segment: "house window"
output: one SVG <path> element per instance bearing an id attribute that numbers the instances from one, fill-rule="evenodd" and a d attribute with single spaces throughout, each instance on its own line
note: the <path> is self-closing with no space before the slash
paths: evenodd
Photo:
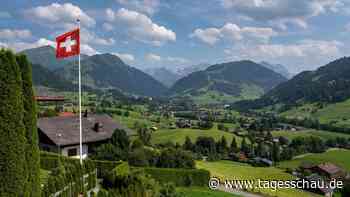
<path id="1" fill-rule="evenodd" d="M 71 148 L 73 149 L 68 149 L 68 154 L 69 158 L 71 156 L 76 156 L 77 154 L 77 148 Z"/>

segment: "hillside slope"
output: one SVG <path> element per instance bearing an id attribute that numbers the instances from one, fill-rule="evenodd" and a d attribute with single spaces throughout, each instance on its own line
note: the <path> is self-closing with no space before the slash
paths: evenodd
<path id="1" fill-rule="evenodd" d="M 42 86 L 51 88 L 62 91 L 72 91 L 78 87 L 74 87 L 74 84 L 67 80 L 66 80 L 52 71 L 51 71 L 45 67 L 38 64 L 33 64 L 32 67 L 32 72 L 33 84 L 36 86 Z"/>
<path id="2" fill-rule="evenodd" d="M 166 68 L 162 67 L 158 68 L 151 68 L 143 70 L 150 75 L 155 79 L 160 82 L 167 87 L 171 87 L 175 82 L 181 78 L 181 76 L 176 73 L 171 71 Z"/>
<path id="3" fill-rule="evenodd" d="M 56 69 L 61 68 L 67 63 L 70 61 L 66 59 L 62 59 L 60 60 L 56 59 L 55 50 L 53 47 L 49 46 L 45 46 L 41 47 L 35 48 L 25 50 L 19 53 L 22 53 L 26 55 L 29 60 L 32 64 L 39 64 L 48 69 L 52 71 Z"/>
<path id="4" fill-rule="evenodd" d="M 290 80 L 279 85 L 270 91 L 260 99 L 253 101 L 243 101 L 235 104 L 236 106 L 242 109 L 255 108 L 260 108 L 275 104 L 292 105 L 307 103 L 320 102 L 330 103 L 341 102 L 349 98 L 350 98 L 350 58 L 341 58 L 330 63 L 314 71 L 305 71 L 297 75 Z"/>
<path id="5" fill-rule="evenodd" d="M 274 71 L 282 75 L 288 79 L 289 79 L 293 76 L 292 75 L 285 66 L 284 66 L 280 64 L 273 64 L 263 61 L 259 63 L 261 64 L 261 65 Z"/>
<path id="6" fill-rule="evenodd" d="M 100 89 L 109 88 L 114 88 L 122 91 L 125 93 L 140 95 L 145 96 L 160 96 L 166 91 L 166 87 L 156 80 L 147 74 L 137 69 L 127 65 L 118 57 L 114 55 L 110 54 L 100 54 L 87 57 L 81 61 L 82 68 L 83 84 L 89 87 L 94 88 Z M 56 71 L 61 76 L 70 81 L 76 82 L 77 78 L 77 66 L 73 63 L 69 63 L 62 68 Z"/>
<path id="7" fill-rule="evenodd" d="M 195 72 L 177 81 L 170 90 L 170 95 L 184 95 L 188 94 L 192 96 L 199 96 L 207 94 L 209 92 L 214 92 L 226 96 L 228 95 L 240 99 L 249 99 L 256 98 L 280 83 L 286 81 L 286 78 L 279 74 L 273 71 L 251 61 L 241 61 L 237 62 L 232 62 L 214 65 L 203 71 Z M 233 97 L 230 101 L 234 101 Z"/>

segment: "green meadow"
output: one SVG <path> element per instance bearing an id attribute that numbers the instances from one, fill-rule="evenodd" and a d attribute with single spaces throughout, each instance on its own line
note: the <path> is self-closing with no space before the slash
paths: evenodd
<path id="1" fill-rule="evenodd" d="M 233 194 L 219 191 L 215 191 L 208 189 L 210 188 L 194 187 L 190 187 L 186 188 L 180 187 L 182 188 L 178 188 L 178 191 L 184 194 L 185 197 L 238 197 L 238 196 Z"/>
<path id="2" fill-rule="evenodd" d="M 273 131 L 272 134 L 275 137 L 283 136 L 291 140 L 297 137 L 309 137 L 311 136 L 320 137 L 325 140 L 332 139 L 338 137 L 350 138 L 350 134 L 339 133 L 335 132 L 324 131 L 309 129 L 305 130 L 299 131 Z"/>
<path id="3" fill-rule="evenodd" d="M 215 123 L 213 128 L 209 130 L 189 129 L 176 129 L 160 130 L 153 133 L 152 137 L 152 141 L 154 144 L 170 142 L 178 143 L 183 144 L 185 141 L 187 135 L 190 138 L 192 142 L 195 142 L 196 138 L 201 136 L 208 137 L 213 137 L 216 141 L 220 140 L 223 136 L 225 137 L 228 143 L 229 146 L 231 142 L 233 137 L 235 137 L 238 144 L 240 144 L 242 140 L 242 138 L 234 135 L 233 133 L 226 132 L 218 130 Z"/>
<path id="4" fill-rule="evenodd" d="M 223 180 L 227 179 L 228 180 L 259 180 L 257 179 L 264 180 L 292 180 L 296 178 L 291 175 L 287 173 L 282 169 L 277 168 L 273 167 L 254 167 L 247 164 L 229 161 L 207 162 L 202 161 L 198 161 L 196 164 L 198 169 L 205 169 L 210 171 L 212 177 L 217 177 Z M 264 195 L 283 197 L 308 196 L 319 196 L 314 194 L 300 190 L 294 189 L 279 189 L 275 191 L 272 189 L 261 189 L 255 188 L 250 192 L 261 193 Z"/>
<path id="5" fill-rule="evenodd" d="M 120 122 L 128 128 L 133 129 L 136 122 L 142 123 L 147 125 L 150 127 L 154 126 L 158 128 L 158 130 L 152 133 L 152 143 L 155 144 L 170 142 L 184 144 L 187 135 L 194 143 L 197 138 L 201 136 L 206 137 L 213 137 L 216 141 L 220 140 L 223 136 L 225 137 L 229 146 L 234 136 L 238 144 L 241 144 L 242 138 L 237 136 L 232 133 L 218 130 L 217 125 L 219 124 L 215 123 L 211 129 L 207 130 L 194 129 L 188 128 L 183 128 L 169 129 L 169 124 L 174 123 L 175 119 L 166 119 L 162 117 L 160 123 L 153 121 L 159 117 L 155 116 L 143 117 L 139 112 L 130 111 L 130 115 L 128 117 L 122 116 L 114 115 L 114 119 L 119 122 Z M 237 126 L 234 124 L 225 123 L 224 125 L 229 128 L 234 128 Z M 126 110 L 120 110 L 124 112 Z"/>
<path id="6" fill-rule="evenodd" d="M 333 123 L 337 126 L 342 127 L 346 127 L 346 128 L 350 127 L 350 99 L 346 100 L 347 101 L 332 104 L 328 104 L 321 109 L 314 104 L 306 104 L 302 106 L 294 108 L 281 114 L 282 115 L 288 117 L 301 118 L 308 117 L 312 117 L 317 118 L 320 122 L 321 123 Z"/>
<path id="7" fill-rule="evenodd" d="M 328 151 L 324 153 L 314 154 L 309 153 L 307 154 L 295 157 L 293 160 L 280 162 L 278 166 L 280 168 L 292 168 L 290 169 L 297 168 L 301 163 L 305 162 L 309 162 L 317 164 L 327 162 L 331 162 L 347 170 L 348 171 L 350 171 L 350 150 L 340 149 L 329 149 Z"/>

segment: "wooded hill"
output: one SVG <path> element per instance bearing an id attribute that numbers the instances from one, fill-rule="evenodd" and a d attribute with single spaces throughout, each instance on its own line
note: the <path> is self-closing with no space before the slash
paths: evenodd
<path id="1" fill-rule="evenodd" d="M 119 57 L 111 54 L 97 54 L 99 55 L 90 56 L 82 55 L 82 59 L 81 63 L 82 67 L 83 85 L 84 89 L 91 90 L 114 89 L 125 93 L 126 94 L 134 94 L 144 96 L 159 96 L 165 93 L 166 87 L 156 80 L 147 74 L 135 68 L 125 64 Z M 55 49 L 49 46 L 36 48 L 27 50 L 20 53 L 26 54 L 29 60 L 34 64 L 33 69 L 33 78 L 35 86 L 44 86 L 62 91 L 70 91 L 76 87 L 78 72 L 77 60 L 70 58 L 63 60 L 57 60 L 55 56 Z"/>
<path id="2" fill-rule="evenodd" d="M 290 80 L 279 85 L 261 98 L 253 101 L 243 101 L 235 103 L 235 107 L 241 109 L 256 109 L 276 104 L 289 105 L 295 105 L 304 103 L 321 102 L 331 103 L 340 102 L 350 98 L 350 58 L 346 57 L 334 61 L 314 71 L 305 71 L 297 75 Z"/>
<path id="3" fill-rule="evenodd" d="M 238 97 L 243 96 L 244 92 L 251 91 L 257 92 L 256 96 L 271 89 L 280 83 L 286 81 L 286 78 L 279 74 L 263 66 L 251 61 L 239 61 L 237 62 L 232 62 L 213 65 L 203 71 L 195 72 L 181 79 L 177 82 L 174 85 L 170 90 L 170 95 L 185 95 L 183 94 L 199 95 L 207 91 L 215 91 L 221 93 Z"/>

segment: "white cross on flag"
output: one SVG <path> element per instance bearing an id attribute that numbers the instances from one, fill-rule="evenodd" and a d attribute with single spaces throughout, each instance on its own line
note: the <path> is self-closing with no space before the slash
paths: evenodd
<path id="1" fill-rule="evenodd" d="M 80 53 L 80 40 L 79 29 L 74 29 L 76 30 L 71 31 L 57 37 L 56 40 L 57 45 L 56 50 L 56 58 L 64 58 L 72 56 L 77 55 Z"/>

